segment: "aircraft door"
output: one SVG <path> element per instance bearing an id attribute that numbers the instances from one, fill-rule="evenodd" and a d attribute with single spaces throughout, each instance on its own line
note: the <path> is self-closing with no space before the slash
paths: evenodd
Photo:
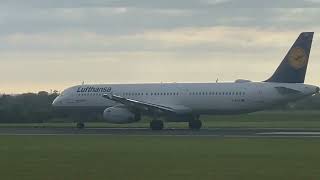
<path id="1" fill-rule="evenodd" d="M 259 85 L 255 85 L 255 89 L 254 87 L 255 91 L 254 100 L 255 104 L 259 106 L 259 105 L 263 105 L 265 104 L 264 91 L 264 86 L 260 84 Z"/>

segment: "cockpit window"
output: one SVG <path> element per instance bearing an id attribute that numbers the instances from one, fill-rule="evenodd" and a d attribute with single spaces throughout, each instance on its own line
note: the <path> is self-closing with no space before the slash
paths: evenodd
<path id="1" fill-rule="evenodd" d="M 68 89 L 63 90 L 60 94 L 60 96 L 64 96 L 66 93 Z"/>

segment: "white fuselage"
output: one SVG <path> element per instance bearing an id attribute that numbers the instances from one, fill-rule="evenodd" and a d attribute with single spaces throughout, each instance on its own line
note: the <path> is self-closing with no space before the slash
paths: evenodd
<path id="1" fill-rule="evenodd" d="M 102 84 L 82 85 L 74 86 L 65 90 L 57 97 L 53 103 L 54 107 L 65 108 L 105 108 L 117 105 L 114 101 L 104 98 L 103 95 L 109 93 L 130 99 L 174 108 L 178 111 L 181 110 L 181 114 L 188 110 L 195 114 L 232 114 L 237 113 L 252 112 L 268 108 L 278 104 L 282 104 L 315 94 L 318 90 L 318 87 L 304 84 L 286 83 L 245 82 L 241 83 L 170 83 L 148 84 Z M 279 88 L 287 88 L 299 92 L 297 93 L 288 92 L 279 90 Z"/>

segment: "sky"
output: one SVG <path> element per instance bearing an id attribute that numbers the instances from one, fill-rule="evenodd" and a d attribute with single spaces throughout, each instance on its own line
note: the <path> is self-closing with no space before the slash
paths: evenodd
<path id="1" fill-rule="evenodd" d="M 237 79 L 248 79 L 254 81 L 262 81 L 271 76 L 301 31 L 315 31 L 314 39 L 305 83 L 319 85 L 320 51 L 320 39 L 318 33 L 320 29 L 320 0 L 169 0 L 89 0 L 1 0 L 0 7 L 0 93 L 14 93 L 62 90 L 70 86 L 84 83 L 88 84 L 97 83 L 147 83 L 170 82 L 215 82 L 217 78 L 221 82 L 231 82 Z"/>

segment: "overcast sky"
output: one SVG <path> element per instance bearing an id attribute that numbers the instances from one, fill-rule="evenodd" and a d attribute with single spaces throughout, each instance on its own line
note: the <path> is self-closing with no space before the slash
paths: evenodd
<path id="1" fill-rule="evenodd" d="M 320 0 L 220 0 L 111 0 L 107 1 L 97 0 L 1 0 L 0 5 L 0 93 L 34 92 L 53 89 L 61 90 L 69 86 L 79 84 L 83 81 L 87 83 L 131 83 L 154 82 L 214 82 L 218 77 L 220 81 L 233 81 L 240 78 L 261 81 L 267 79 L 274 71 L 300 32 L 305 31 L 316 31 L 305 83 L 319 85 L 320 51 L 320 41 L 318 33 L 320 29 Z"/>

